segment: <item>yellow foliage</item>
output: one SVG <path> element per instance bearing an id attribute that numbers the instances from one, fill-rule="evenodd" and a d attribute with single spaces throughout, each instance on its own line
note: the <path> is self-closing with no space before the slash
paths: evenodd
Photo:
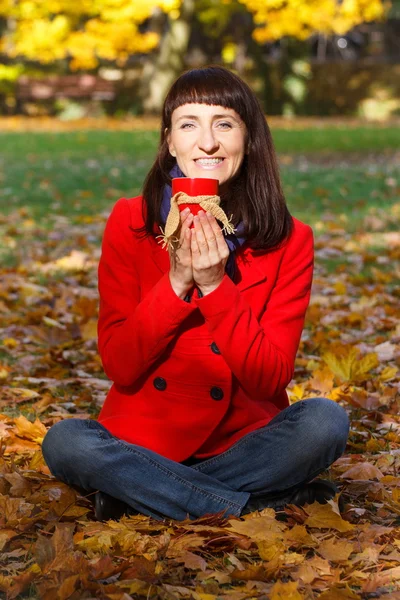
<path id="1" fill-rule="evenodd" d="M 340 3 L 335 0 L 240 0 L 253 15 L 254 21 L 257 26 L 254 32 L 254 37 L 258 43 L 265 43 L 279 39 L 284 36 L 289 36 L 305 40 L 312 34 L 317 32 L 328 35 L 345 33 L 360 23 L 384 19 L 391 5 L 379 0 L 344 0 Z"/>
<path id="2" fill-rule="evenodd" d="M 161 10 L 174 19 L 178 18 L 182 0 L 143 0 L 135 2 L 131 0 L 82 0 L 75 2 L 68 0 L 0 0 L 0 16 L 13 21 L 13 28 L 5 31 L 0 41 L 1 50 L 12 57 L 23 56 L 46 63 L 67 58 L 71 59 L 71 67 L 75 69 L 91 69 L 97 67 L 100 59 L 115 60 L 120 65 L 124 63 L 130 54 L 151 52 L 159 42 L 159 35 L 153 32 L 141 33 L 138 26 L 151 17 L 156 9 Z M 257 42 L 262 43 L 279 39 L 285 35 L 304 40 L 314 33 L 331 34 L 343 34 L 360 23 L 383 19 L 389 10 L 389 3 L 378 0 L 344 0 L 340 3 L 335 0 L 239 0 L 252 14 L 256 27 L 253 35 Z M 224 50 L 232 56 L 232 47 Z M 221 5 L 229 2 L 221 0 Z"/>
<path id="3" fill-rule="evenodd" d="M 367 379 L 367 374 L 373 369 L 380 365 L 376 353 L 370 353 L 361 357 L 358 349 L 352 346 L 341 345 L 336 347 L 334 351 L 329 351 L 321 355 L 324 361 L 335 375 L 343 382 L 359 382 Z"/>
<path id="4" fill-rule="evenodd" d="M 130 54 L 150 52 L 158 43 L 159 37 L 155 32 L 140 33 L 138 26 L 151 16 L 157 7 L 167 12 L 177 11 L 180 5 L 180 0 L 142 0 L 136 3 L 129 0 L 83 0 L 76 3 L 69 0 L 22 0 L 17 3 L 6 0 L 0 0 L 0 16 L 11 18 L 16 26 L 6 31 L 0 41 L 3 51 L 14 57 L 21 56 L 47 63 L 69 57 L 73 69 L 91 69 L 97 67 L 100 59 L 115 60 L 122 65 Z"/>

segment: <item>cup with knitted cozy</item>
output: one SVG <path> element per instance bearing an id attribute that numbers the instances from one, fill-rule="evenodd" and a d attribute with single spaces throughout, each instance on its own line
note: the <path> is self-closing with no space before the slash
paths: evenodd
<path id="1" fill-rule="evenodd" d="M 172 178 L 172 187 L 171 206 L 162 236 L 158 236 L 163 244 L 163 248 L 167 247 L 176 248 L 179 241 L 178 235 L 180 227 L 180 212 L 189 207 L 193 215 L 197 215 L 200 210 L 208 211 L 218 220 L 223 224 L 223 231 L 228 234 L 236 231 L 224 211 L 220 206 L 220 198 L 218 195 L 218 180 L 207 178 Z"/>
<path id="2" fill-rule="evenodd" d="M 219 182 L 217 179 L 205 178 L 196 178 L 181 177 L 172 179 L 172 196 L 180 192 L 184 193 L 192 198 L 197 200 L 196 203 L 183 202 L 178 204 L 179 211 L 181 212 L 188 207 L 193 215 L 197 215 L 200 210 L 202 209 L 198 201 L 198 196 L 218 196 L 218 188 Z M 192 222 L 192 227 L 194 226 Z"/>

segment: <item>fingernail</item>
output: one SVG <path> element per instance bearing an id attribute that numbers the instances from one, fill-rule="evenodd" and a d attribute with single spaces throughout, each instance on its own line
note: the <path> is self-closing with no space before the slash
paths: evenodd
<path id="1" fill-rule="evenodd" d="M 191 211 L 190 210 L 188 207 L 186 208 L 182 211 L 184 213 L 182 214 L 187 214 Z"/>

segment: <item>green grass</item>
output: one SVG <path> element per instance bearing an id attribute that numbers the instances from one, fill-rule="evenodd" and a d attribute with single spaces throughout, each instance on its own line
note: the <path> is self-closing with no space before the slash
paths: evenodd
<path id="1" fill-rule="evenodd" d="M 17 209 L 26 208 L 30 216 L 42 225 L 50 224 L 49 215 L 65 215 L 71 217 L 98 214 L 102 211 L 108 212 L 119 197 L 138 194 L 156 151 L 158 135 L 155 131 L 84 131 L 64 133 L 0 133 L 0 213 L 7 214 Z M 273 136 L 278 152 L 284 155 L 302 153 L 308 157 L 305 163 L 283 164 L 281 170 L 287 202 L 293 215 L 312 225 L 321 219 L 327 212 L 342 220 L 344 227 L 349 230 L 356 229 L 363 218 L 372 209 L 390 211 L 398 198 L 398 174 L 386 166 L 384 156 L 391 154 L 398 145 L 399 132 L 395 128 L 366 127 L 362 128 L 327 127 L 301 130 L 273 130 Z M 366 157 L 361 165 L 354 161 L 354 153 Z M 377 165 L 368 163 L 370 153 L 379 158 Z M 332 155 L 340 159 L 340 164 L 332 165 Z M 353 160 L 347 165 L 348 153 L 353 153 Z M 329 164 L 323 166 L 325 156 Z"/>

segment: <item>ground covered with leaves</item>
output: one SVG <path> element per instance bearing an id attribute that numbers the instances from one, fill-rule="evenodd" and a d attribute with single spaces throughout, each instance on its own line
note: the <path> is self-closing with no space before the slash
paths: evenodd
<path id="1" fill-rule="evenodd" d="M 346 454 L 333 465 L 327 476 L 337 482 L 346 507 L 340 515 L 337 500 L 323 506 L 288 507 L 282 516 L 269 509 L 236 519 L 211 514 L 195 521 L 156 521 L 141 515 L 103 523 L 95 521 L 91 500 L 51 477 L 39 447 L 48 428 L 62 418 L 95 418 L 111 384 L 104 375 L 97 350 L 96 331 L 97 305 L 97 264 L 107 211 L 69 215 L 67 210 L 47 217 L 46 222 L 35 218 L 29 206 L 8 207 L 7 215 L 0 217 L 0 239 L 14 260 L 0 269 L 0 594 L 8 599 L 21 598 L 66 599 L 97 598 L 114 600 L 147 599 L 242 600 L 246 599 L 297 600 L 351 600 L 377 598 L 400 599 L 400 285 L 399 183 L 395 172 L 381 176 L 386 188 L 374 188 L 370 178 L 372 207 L 364 197 L 364 212 L 353 219 L 348 210 L 332 212 L 332 206 L 322 205 L 318 217 L 312 221 L 316 240 L 316 265 L 313 292 L 290 393 L 291 402 L 306 401 L 308 397 L 325 396 L 347 408 L 352 422 Z M 329 198 L 329 189 L 314 188 L 314 198 Z M 342 194 L 344 205 L 354 200 L 348 192 Z"/>

